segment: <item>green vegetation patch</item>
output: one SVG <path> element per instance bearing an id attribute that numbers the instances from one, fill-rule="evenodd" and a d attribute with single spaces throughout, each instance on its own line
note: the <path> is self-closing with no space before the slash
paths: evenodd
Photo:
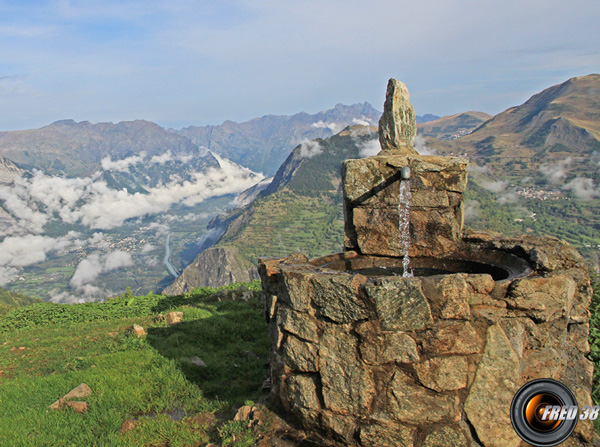
<path id="1" fill-rule="evenodd" d="M 40 300 L 36 298 L 31 297 L 18 293 L 13 292 L 0 287 L 0 315 L 7 313 L 12 310 L 21 307 L 40 302 Z"/>

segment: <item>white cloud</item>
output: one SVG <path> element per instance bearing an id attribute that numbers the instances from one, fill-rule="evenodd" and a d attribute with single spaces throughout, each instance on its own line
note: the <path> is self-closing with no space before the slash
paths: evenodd
<path id="1" fill-rule="evenodd" d="M 518 202 L 519 197 L 515 188 L 511 186 L 508 181 L 504 180 L 492 180 L 482 177 L 477 178 L 477 183 L 484 188 L 496 194 L 496 200 L 501 204 Z"/>
<path id="2" fill-rule="evenodd" d="M 92 301 L 104 299 L 113 295 L 112 291 L 98 286 L 94 284 L 100 276 L 120 268 L 125 268 L 133 265 L 133 260 L 130 253 L 119 250 L 104 254 L 94 253 L 80 261 L 70 281 L 71 291 L 67 291 L 61 292 L 53 291 L 48 294 L 52 302 L 65 303 L 72 303 Z"/>
<path id="3" fill-rule="evenodd" d="M 550 162 L 539 165 L 538 171 L 544 175 L 551 183 L 556 184 L 560 183 L 564 178 L 567 174 L 567 170 L 572 161 L 572 157 L 567 157 L 566 159 L 560 160 L 556 162 Z"/>
<path id="4" fill-rule="evenodd" d="M 164 164 L 170 161 L 180 161 L 184 163 L 191 161 L 194 157 L 194 155 L 189 155 L 181 154 L 174 156 L 170 150 L 165 153 L 160 155 L 155 155 L 150 159 L 150 163 L 155 164 Z"/>
<path id="5" fill-rule="evenodd" d="M 359 157 L 364 158 L 377 155 L 381 150 L 381 146 L 378 138 L 373 139 L 358 143 L 359 151 Z"/>
<path id="6" fill-rule="evenodd" d="M 470 162 L 467 168 L 468 173 L 469 173 L 475 176 L 486 174 L 490 171 L 489 170 L 488 166 L 480 166 L 473 162 Z"/>
<path id="7" fill-rule="evenodd" d="M 80 235 L 75 232 L 69 232 L 65 237 L 55 238 L 39 235 L 13 236 L 6 237 L 0 244 L 0 285 L 3 285 L 16 279 L 21 271 L 21 268 L 41 262 L 45 261 L 49 252 L 64 250 L 82 242 L 76 238 Z"/>
<path id="8" fill-rule="evenodd" d="M 568 190 L 572 191 L 575 196 L 584 200 L 590 200 L 600 196 L 600 187 L 594 184 L 592 179 L 586 178 L 576 177 L 561 188 L 564 190 Z"/>
<path id="9" fill-rule="evenodd" d="M 193 174 L 190 181 L 182 181 L 174 177 L 170 183 L 153 188 L 148 188 L 148 194 L 136 193 L 132 194 L 124 190 L 110 189 L 104 180 L 87 178 L 68 179 L 57 177 L 49 177 L 37 171 L 31 179 L 19 179 L 15 187 L 0 186 L 0 199 L 7 210 L 17 218 L 19 227 L 31 233 L 41 233 L 52 214 L 56 213 L 64 222 L 72 224 L 81 223 L 93 229 L 110 229 L 120 226 L 128 219 L 166 211 L 175 203 L 194 205 L 211 197 L 242 192 L 263 179 L 264 175 L 255 173 L 228 160 L 218 157 L 219 167 Z M 104 163 L 105 167 L 116 164 L 113 168 L 124 169 L 131 165 L 133 156 L 124 160 Z M 119 165 L 123 161 L 127 162 Z"/>
<path id="10" fill-rule="evenodd" d="M 437 155 L 437 152 L 435 150 L 431 150 L 427 147 L 426 142 L 424 137 L 418 134 L 417 134 L 414 145 L 414 149 L 421 155 Z"/>
<path id="11" fill-rule="evenodd" d="M 110 170 L 122 172 L 127 172 L 130 166 L 143 162 L 147 154 L 144 152 L 142 152 L 138 155 L 136 155 L 125 158 L 126 159 L 112 161 L 110 156 L 107 156 L 101 160 L 101 165 L 104 170 Z"/>
<path id="12" fill-rule="evenodd" d="M 156 250 L 156 247 L 153 245 L 149 243 L 147 243 L 142 247 L 141 252 L 141 253 L 146 254 Z"/>
<path id="13" fill-rule="evenodd" d="M 353 124 L 365 126 L 371 126 L 375 125 L 371 120 L 364 116 L 361 116 L 361 118 L 353 118 L 352 121 Z"/>
<path id="14" fill-rule="evenodd" d="M 508 186 L 508 181 L 504 180 L 498 180 L 480 179 L 479 184 L 486 189 L 492 192 L 497 193 L 505 192 Z"/>
<path id="15" fill-rule="evenodd" d="M 9 283 L 14 281 L 18 278 L 20 270 L 16 268 L 10 267 L 6 267 L 0 266 L 0 286 L 3 286 Z"/>
<path id="16" fill-rule="evenodd" d="M 317 128 L 325 128 L 329 129 L 332 133 L 332 134 L 336 134 L 340 131 L 342 130 L 343 126 L 337 123 L 333 123 L 333 122 L 329 123 L 322 121 L 324 120 L 320 120 L 317 122 L 312 124 L 311 126 Z"/>
<path id="17" fill-rule="evenodd" d="M 323 149 L 319 142 L 315 141 L 310 141 L 306 140 L 301 143 L 300 147 L 299 154 L 301 158 L 311 158 L 322 153 Z"/>
<path id="18" fill-rule="evenodd" d="M 497 199 L 498 203 L 502 204 L 509 203 L 515 203 L 519 201 L 519 196 L 515 190 L 514 189 L 510 189 L 502 193 L 500 193 Z"/>
<path id="19" fill-rule="evenodd" d="M 152 163 L 161 164 L 165 164 L 165 163 L 173 160 L 173 156 L 170 150 L 169 151 L 163 154 L 153 156 L 150 161 Z"/>
<path id="20" fill-rule="evenodd" d="M 0 266 L 22 267 L 45 261 L 47 253 L 65 249 L 73 245 L 75 238 L 80 234 L 73 232 L 69 232 L 66 236 L 59 238 L 55 238 L 38 235 L 15 236 L 7 237 L 0 243 Z"/>
<path id="21" fill-rule="evenodd" d="M 466 221 L 473 221 L 477 219 L 481 214 L 481 205 L 479 201 L 473 200 L 466 200 L 465 203 L 465 209 L 464 216 Z"/>
<path id="22" fill-rule="evenodd" d="M 80 261 L 70 281 L 70 285 L 84 296 L 88 296 L 93 295 L 101 289 L 92 285 L 97 279 L 101 275 L 117 269 L 133 265 L 132 257 L 130 253 L 118 250 L 107 254 L 101 254 L 95 253 Z"/>

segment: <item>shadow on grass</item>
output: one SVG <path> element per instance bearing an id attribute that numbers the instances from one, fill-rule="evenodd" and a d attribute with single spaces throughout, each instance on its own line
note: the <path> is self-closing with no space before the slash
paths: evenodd
<path id="1" fill-rule="evenodd" d="M 147 342 L 163 356 L 176 361 L 180 370 L 188 380 L 200 388 L 207 398 L 216 399 L 235 405 L 242 405 L 245 401 L 256 399 L 261 386 L 267 376 L 269 341 L 267 327 L 263 317 L 262 304 L 255 298 L 248 301 L 223 301 L 207 300 L 205 295 L 189 297 L 166 297 L 153 310 L 158 313 L 185 305 L 190 309 L 186 311 L 186 321 L 167 327 L 148 328 Z M 194 356 L 203 361 L 206 366 L 194 364 Z"/>

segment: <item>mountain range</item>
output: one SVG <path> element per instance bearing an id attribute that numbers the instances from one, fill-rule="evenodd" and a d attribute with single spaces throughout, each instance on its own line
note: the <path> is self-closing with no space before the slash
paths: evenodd
<path id="1" fill-rule="evenodd" d="M 103 298 L 128 287 L 139 294 L 160 290 L 204 248 L 211 245 L 221 235 L 218 229 L 207 228 L 208 223 L 219 213 L 251 201 L 269 183 L 263 182 L 264 176 L 230 160 L 222 154 L 253 153 L 257 140 L 247 137 L 247 132 L 272 136 L 271 143 L 280 141 L 279 149 L 287 156 L 294 146 L 282 150 L 281 140 L 286 132 L 302 141 L 312 132 L 331 133 L 349 123 L 377 119 L 380 114 L 367 104 L 338 107 L 313 115 L 302 113 L 289 117 L 267 117 L 240 124 L 227 122 L 210 130 L 213 135 L 228 135 L 229 142 L 211 143 L 210 150 L 173 131 L 144 120 L 115 123 L 93 123 L 62 120 L 39 129 L 0 133 L 0 283 L 13 291 L 56 301 L 73 301 Z M 270 160 L 273 147 L 265 145 L 260 156 Z"/>
<path id="2" fill-rule="evenodd" d="M 348 106 L 341 105 L 313 115 L 267 116 L 242 123 L 226 122 L 221 125 L 168 130 L 148 121 L 94 124 L 64 120 L 33 130 L 0 133 L 0 283 L 10 290 L 56 301 L 99 299 L 129 287 L 139 294 L 167 287 L 179 272 L 186 269 L 170 290 L 188 290 L 198 285 L 217 285 L 254 277 L 256 257 L 285 255 L 298 250 L 312 256 L 339 251 L 342 245 L 342 214 L 339 169 L 343 159 L 375 155 L 379 150 L 376 125 L 380 113 L 367 103 Z M 418 150 L 468 156 L 471 163 L 471 186 L 466 218 L 470 226 L 504 225 L 506 230 L 556 234 L 575 244 L 592 262 L 598 255 L 600 177 L 599 106 L 600 75 L 589 75 L 548 88 L 523 104 L 492 117 L 480 112 L 466 112 L 448 117 L 420 116 Z"/>

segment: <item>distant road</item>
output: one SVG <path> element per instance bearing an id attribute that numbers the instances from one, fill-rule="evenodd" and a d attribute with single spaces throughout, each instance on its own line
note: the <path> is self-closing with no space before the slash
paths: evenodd
<path id="1" fill-rule="evenodd" d="M 174 266 L 171 261 L 171 257 L 170 240 L 171 234 L 170 232 L 167 236 L 165 248 L 165 253 L 164 262 L 169 272 L 176 278 L 179 276 L 178 272 Z"/>

